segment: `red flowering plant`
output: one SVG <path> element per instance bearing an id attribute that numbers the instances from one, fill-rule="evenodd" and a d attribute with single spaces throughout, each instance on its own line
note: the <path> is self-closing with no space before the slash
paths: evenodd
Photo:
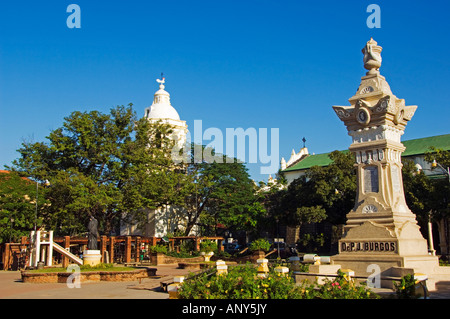
<path id="1" fill-rule="evenodd" d="M 344 273 L 339 270 L 338 272 L 338 276 L 333 280 L 326 279 L 324 285 L 317 285 L 315 297 L 321 299 L 371 299 L 378 298 L 380 297 L 369 289 L 368 289 L 365 283 L 358 284 L 352 279 L 345 276 Z"/>

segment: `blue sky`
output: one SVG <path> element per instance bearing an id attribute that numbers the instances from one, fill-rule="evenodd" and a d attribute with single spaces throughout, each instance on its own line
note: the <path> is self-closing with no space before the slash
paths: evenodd
<path id="1" fill-rule="evenodd" d="M 407 105 L 418 105 L 418 110 L 406 129 L 403 140 L 449 133 L 450 69 L 449 49 L 450 5 L 448 1 L 314 1 L 225 0 L 95 1 L 91 0 L 43 1 L 3 1 L 0 5 L 0 168 L 19 156 L 16 151 L 23 141 L 43 141 L 50 131 L 59 127 L 71 112 L 97 110 L 107 113 L 113 106 L 133 103 L 138 115 L 144 115 L 144 109 L 152 103 L 153 95 L 158 88 L 155 80 L 163 71 L 172 104 L 191 129 L 195 120 L 203 120 L 203 128 L 216 127 L 225 132 L 225 128 L 280 128 L 279 152 L 287 161 L 293 148 L 298 152 L 305 136 L 310 154 L 347 149 L 351 141 L 345 127 L 332 110 L 332 105 L 349 105 L 348 99 L 355 93 L 364 74 L 361 49 L 372 36 L 383 48 L 383 64 L 380 71 L 386 78 L 395 96 L 405 99 Z M 381 11 L 381 29 L 371 29 L 366 26 L 367 6 L 372 3 L 379 4 Z M 73 2 L 81 7 L 81 29 L 68 29 L 66 7 Z M 259 181 L 268 177 L 260 174 L 258 165 L 248 165 L 252 177 Z"/>

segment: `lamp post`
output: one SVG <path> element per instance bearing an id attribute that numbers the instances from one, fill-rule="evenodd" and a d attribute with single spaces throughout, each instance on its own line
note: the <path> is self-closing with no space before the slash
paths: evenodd
<path id="1" fill-rule="evenodd" d="M 35 210 L 35 216 L 34 227 L 34 231 L 36 234 L 37 226 L 37 222 L 38 206 L 38 181 L 36 181 L 36 193 Z"/>
<path id="2" fill-rule="evenodd" d="M 436 250 L 435 252 L 434 246 L 432 230 L 431 214 L 431 210 L 430 210 L 427 217 L 428 217 L 428 229 L 429 247 L 429 253 L 434 256 L 436 255 Z"/>
<path id="3" fill-rule="evenodd" d="M 12 241 L 12 236 L 13 226 L 12 226 L 14 222 L 14 218 L 12 217 L 10 217 L 10 230 L 9 239 L 9 243 L 13 242 Z"/>
<path id="4" fill-rule="evenodd" d="M 431 209 L 427 215 L 428 219 L 428 229 L 429 253 L 434 256 L 436 255 L 436 252 L 434 248 L 433 237 L 432 230 L 431 213 Z M 449 167 L 446 169 L 434 159 L 433 160 L 431 164 L 431 168 L 433 169 L 439 166 L 447 175 L 450 183 L 450 174 Z M 425 170 L 429 170 L 427 169 L 423 169 L 420 164 L 416 164 L 416 171 L 419 172 Z"/>
<path id="5" fill-rule="evenodd" d="M 450 183 L 450 167 L 444 168 L 446 167 L 444 167 L 434 159 L 432 162 L 431 167 L 434 168 L 438 167 L 439 166 L 447 175 L 447 176 Z"/>
<path id="6" fill-rule="evenodd" d="M 34 228 L 35 234 L 37 229 L 37 224 L 38 206 L 38 197 L 39 183 L 40 182 L 36 181 L 36 194 L 35 211 L 35 215 Z M 50 186 L 50 182 L 47 180 L 44 181 L 44 186 Z"/>

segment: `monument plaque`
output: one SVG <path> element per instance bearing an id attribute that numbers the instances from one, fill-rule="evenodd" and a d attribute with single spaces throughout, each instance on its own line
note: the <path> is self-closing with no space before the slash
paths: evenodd
<path id="1" fill-rule="evenodd" d="M 380 73 L 382 48 L 371 38 L 362 50 L 364 66 L 368 71 L 362 78 L 356 94 L 349 99 L 351 106 L 333 106 L 334 111 L 344 123 L 352 140 L 349 150 L 355 154 L 357 173 L 357 194 L 354 207 L 348 214 L 343 236 L 339 241 L 339 254 L 331 257 L 334 264 L 339 264 L 343 268 L 353 269 L 357 275 L 367 276 L 367 266 L 376 263 L 384 274 L 389 275 L 393 267 L 414 268 L 416 272 L 428 273 L 438 265 L 437 257 L 428 255 L 427 243 L 422 236 L 414 214 L 408 209 L 403 190 L 401 154 L 405 149 L 400 140 L 408 121 L 412 119 L 417 106 L 405 106 L 405 100 L 397 98 L 392 92 L 388 83 Z"/>
<path id="2" fill-rule="evenodd" d="M 368 166 L 364 168 L 364 193 L 369 193 L 373 192 L 377 193 L 379 191 L 378 182 L 378 168 L 375 166 Z"/>

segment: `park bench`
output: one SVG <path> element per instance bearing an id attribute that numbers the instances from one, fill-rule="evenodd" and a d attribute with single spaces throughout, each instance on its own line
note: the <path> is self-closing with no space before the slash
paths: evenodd
<path id="1" fill-rule="evenodd" d="M 174 283 L 173 277 L 170 277 L 164 280 L 160 281 L 160 288 L 165 292 L 167 292 L 167 288 L 169 285 Z"/>
<path id="2" fill-rule="evenodd" d="M 168 292 L 167 291 L 168 286 L 174 283 L 174 277 L 172 276 L 169 277 L 160 281 L 160 287 L 164 292 Z M 215 270 L 211 271 L 211 269 L 201 269 L 190 273 L 191 276 L 189 276 L 188 280 L 194 278 L 199 275 L 205 272 L 207 272 L 209 276 L 215 273 Z"/>

